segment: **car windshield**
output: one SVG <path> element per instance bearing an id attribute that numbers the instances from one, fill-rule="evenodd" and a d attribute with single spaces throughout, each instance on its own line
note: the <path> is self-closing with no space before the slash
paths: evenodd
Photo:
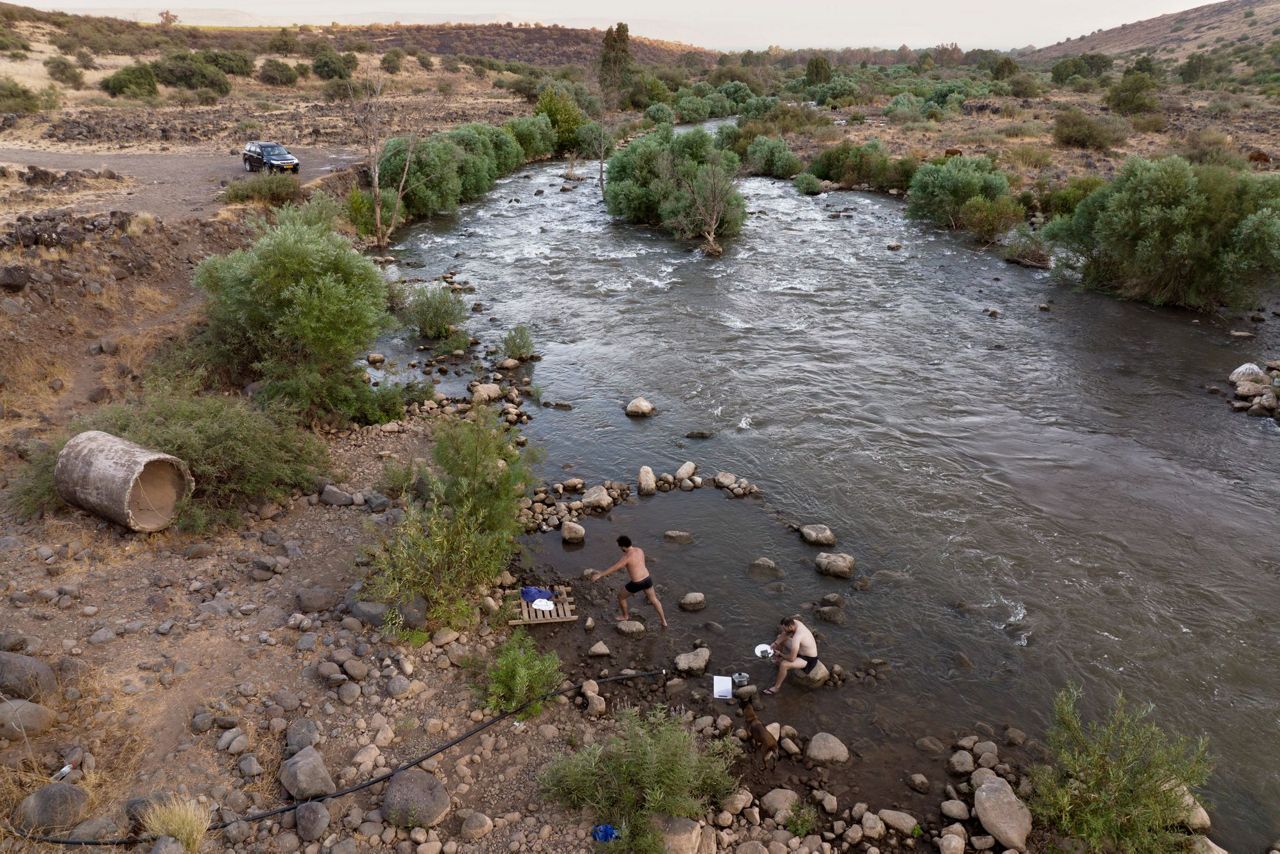
<path id="1" fill-rule="evenodd" d="M 283 146 L 272 144 L 267 144 L 260 147 L 261 152 L 266 155 L 283 155 L 288 153 Z"/>

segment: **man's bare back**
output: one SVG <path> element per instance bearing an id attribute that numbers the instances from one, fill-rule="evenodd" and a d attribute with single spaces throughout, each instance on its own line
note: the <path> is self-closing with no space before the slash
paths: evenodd
<path id="1" fill-rule="evenodd" d="M 618 598 L 620 609 L 619 620 L 626 620 L 630 618 L 626 600 L 635 593 L 644 593 L 647 600 L 653 605 L 665 628 L 667 624 L 664 611 L 653 589 L 653 582 L 646 564 L 644 550 L 632 545 L 629 538 L 624 536 L 618 538 L 618 545 L 623 549 L 623 556 L 606 570 L 593 572 L 590 581 L 597 581 L 625 567 L 630 580 L 626 583 Z"/>

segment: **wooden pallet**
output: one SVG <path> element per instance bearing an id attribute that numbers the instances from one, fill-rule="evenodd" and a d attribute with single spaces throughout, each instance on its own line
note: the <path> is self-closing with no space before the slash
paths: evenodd
<path id="1" fill-rule="evenodd" d="M 533 625 L 575 622 L 580 618 L 575 612 L 575 605 L 569 586 L 557 586 L 553 589 L 557 596 L 552 600 L 555 606 L 554 611 L 542 611 L 532 608 L 530 603 L 519 597 L 519 591 L 515 592 L 520 604 L 520 618 L 509 620 L 508 624 L 513 626 L 524 625 Z"/>

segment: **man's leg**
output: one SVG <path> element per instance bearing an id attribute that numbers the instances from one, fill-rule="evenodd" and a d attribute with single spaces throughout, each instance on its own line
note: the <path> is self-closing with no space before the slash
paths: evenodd
<path id="1" fill-rule="evenodd" d="M 654 588 L 651 587 L 646 590 L 646 597 L 656 610 L 660 617 L 662 626 L 667 627 L 668 625 L 663 608 L 657 596 Z"/>
<path id="2" fill-rule="evenodd" d="M 779 661 L 777 677 L 774 685 L 769 689 L 768 693 L 776 693 L 780 688 L 787 676 L 790 670 L 804 667 L 804 663 L 797 658 L 795 661 Z"/>
<path id="3" fill-rule="evenodd" d="M 620 621 L 625 621 L 630 619 L 628 607 L 628 599 L 630 594 L 625 588 L 618 593 L 618 601 L 621 613 L 617 620 Z"/>

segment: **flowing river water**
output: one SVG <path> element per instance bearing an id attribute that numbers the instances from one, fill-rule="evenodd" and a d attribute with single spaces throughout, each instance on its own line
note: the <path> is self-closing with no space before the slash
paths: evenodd
<path id="1" fill-rule="evenodd" d="M 526 433 L 545 450 L 544 477 L 634 480 L 641 464 L 669 473 L 689 458 L 707 475 L 726 469 L 762 486 L 765 500 L 732 501 L 713 489 L 648 497 L 586 522 L 588 545 L 566 551 L 557 534 L 529 539 L 535 558 L 571 578 L 615 560 L 614 536 L 625 531 L 647 548 L 674 627 L 661 638 L 663 654 L 687 651 L 712 619 L 726 630 L 713 640 L 712 672 L 747 670 L 760 682 L 771 668 L 749 659 L 754 643 L 772 639 L 778 619 L 833 591 L 849 594 L 846 624 L 818 623 L 823 661 L 851 666 L 876 657 L 891 662 L 891 678 L 869 690 L 856 683 L 817 695 L 792 687 L 770 703 L 769 717 L 837 734 L 865 759 L 929 733 L 945 737 L 985 720 L 1043 734 L 1055 692 L 1074 680 L 1087 691 L 1083 707 L 1095 714 L 1121 689 L 1174 731 L 1209 737 L 1216 768 L 1207 791 L 1217 841 L 1235 851 L 1261 851 L 1280 834 L 1280 460 L 1277 422 L 1234 414 L 1204 387 L 1278 347 L 1277 321 L 1262 325 L 1258 340 L 1233 341 L 1224 325 L 1075 290 L 1040 273 L 1012 266 L 958 237 L 907 221 L 899 200 L 851 191 L 803 198 L 786 183 L 750 178 L 741 183 L 751 217 L 720 259 L 707 259 L 687 244 L 609 219 L 594 180 L 560 193 L 564 163 L 529 167 L 459 214 L 407 230 L 396 250 L 408 276 L 457 270 L 485 307 L 470 329 L 490 344 L 516 323 L 529 324 L 542 357 L 532 376 L 545 401 L 568 402 L 572 411 L 537 408 Z M 865 593 L 813 571 L 814 554 L 780 519 L 829 524 L 872 584 Z M 751 580 L 745 569 L 758 556 L 771 556 L 786 574 L 780 587 Z M 628 420 L 622 407 L 642 394 L 660 409 L 651 420 Z M 688 616 L 674 606 L 688 589 L 706 593 L 708 610 Z M 693 546 L 663 544 L 663 530 L 692 531 Z M 710 440 L 685 439 L 692 430 L 714 431 Z"/>

